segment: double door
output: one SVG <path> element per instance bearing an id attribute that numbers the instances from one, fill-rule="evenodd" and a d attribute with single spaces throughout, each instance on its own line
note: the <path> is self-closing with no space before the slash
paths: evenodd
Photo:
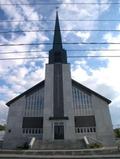
<path id="1" fill-rule="evenodd" d="M 54 125 L 54 139 L 57 140 L 63 140 L 64 138 L 64 125 Z"/>

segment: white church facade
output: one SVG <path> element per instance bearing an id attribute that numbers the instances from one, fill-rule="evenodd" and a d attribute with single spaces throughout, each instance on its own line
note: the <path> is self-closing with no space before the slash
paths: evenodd
<path id="1" fill-rule="evenodd" d="M 109 110 L 109 105 L 111 101 L 90 89 L 86 87 L 72 79 L 71 80 L 70 66 L 67 62 L 67 55 L 65 50 L 63 49 L 62 44 L 60 28 L 59 23 L 58 14 L 57 14 L 54 34 L 53 47 L 49 52 L 49 62 L 46 66 L 45 76 L 45 80 L 44 80 L 31 88 L 13 99 L 7 103 L 9 110 L 7 122 L 6 135 L 5 133 L 3 148 L 14 149 L 22 145 L 26 142 L 30 141 L 33 136 L 38 140 L 45 142 L 63 141 L 65 142 L 70 141 L 75 143 L 79 140 L 84 138 L 84 136 L 89 137 L 96 141 L 100 141 L 104 146 L 111 146 L 114 144 L 114 140 L 112 124 L 110 115 Z"/>

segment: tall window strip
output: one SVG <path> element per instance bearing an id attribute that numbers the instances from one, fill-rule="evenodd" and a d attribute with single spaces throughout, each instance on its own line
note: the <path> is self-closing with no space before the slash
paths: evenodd
<path id="1" fill-rule="evenodd" d="M 33 113 L 33 106 L 34 102 L 33 104 L 34 100 L 33 101 L 34 96 L 32 94 L 31 97 L 31 104 L 30 113 L 32 117 L 33 115 L 32 111 Z"/>
<path id="2" fill-rule="evenodd" d="M 76 108 L 76 112 L 78 112 L 78 101 L 77 94 L 77 90 L 75 88 L 75 100 Z"/>
<path id="3" fill-rule="evenodd" d="M 34 98 L 33 103 L 34 103 L 33 107 L 33 116 L 37 116 L 36 113 L 37 108 L 36 110 L 34 107 L 36 107 L 36 92 Z"/>
<path id="4" fill-rule="evenodd" d="M 75 115 L 89 115 L 93 114 L 92 108 L 91 95 L 86 93 L 86 92 L 83 91 L 73 86 L 72 88 L 73 98 L 73 103 L 74 111 Z"/>
<path id="5" fill-rule="evenodd" d="M 75 95 L 73 87 L 72 88 L 73 101 L 73 105 L 74 115 L 75 113 L 75 108 L 74 110 L 75 104 Z"/>
<path id="6" fill-rule="evenodd" d="M 79 108 L 83 110 L 81 112 L 84 116 L 84 108 L 85 110 L 84 105 L 84 101 L 83 96 L 83 92 L 81 90 L 81 108 Z"/>
<path id="7" fill-rule="evenodd" d="M 39 103 L 39 95 L 40 97 L 39 92 L 40 94 L 39 90 L 36 94 L 37 94 L 36 103 L 36 105 L 37 117 L 39 113 L 40 115 L 40 110 L 39 106 L 40 108 Z"/>
<path id="8" fill-rule="evenodd" d="M 25 112 L 25 116 L 28 117 L 36 117 L 43 116 L 44 101 L 44 88 L 42 88 L 34 92 L 33 93 L 26 96 L 26 101 Z"/>
<path id="9" fill-rule="evenodd" d="M 77 112 L 77 99 L 76 90 L 77 89 L 73 88 L 73 96 L 74 100 L 73 103 L 75 115 Z"/>

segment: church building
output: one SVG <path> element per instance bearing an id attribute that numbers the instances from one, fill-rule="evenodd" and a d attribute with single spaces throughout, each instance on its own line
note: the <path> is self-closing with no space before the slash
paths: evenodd
<path id="1" fill-rule="evenodd" d="M 22 145 L 26 142 L 30 143 L 29 142 L 34 136 L 36 140 L 40 141 L 43 143 L 53 143 L 57 142 L 64 143 L 70 142 L 75 144 L 86 136 L 88 138 L 92 140 L 100 142 L 104 146 L 112 146 L 114 143 L 114 138 L 112 124 L 109 109 L 110 100 L 94 91 L 79 83 L 72 79 L 71 78 L 70 65 L 67 61 L 67 54 L 65 49 L 63 48 L 62 43 L 60 27 L 59 22 L 58 13 L 56 13 L 56 18 L 54 34 L 53 45 L 52 49 L 49 52 L 49 61 L 46 65 L 45 75 L 45 79 L 31 88 L 8 102 L 7 105 L 9 109 L 6 132 L 5 134 L 3 148 L 10 149 L 14 149 Z"/>

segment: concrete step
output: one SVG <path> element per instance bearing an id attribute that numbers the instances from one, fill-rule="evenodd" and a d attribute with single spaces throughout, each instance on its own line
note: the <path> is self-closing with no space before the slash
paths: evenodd
<path id="1" fill-rule="evenodd" d="M 71 142 L 73 141 L 68 141 L 58 140 L 49 142 L 45 142 L 44 140 L 44 142 L 40 140 L 36 140 L 32 148 L 32 149 L 37 150 L 45 150 L 43 149 L 48 150 L 56 149 L 54 150 L 59 149 L 57 150 L 61 149 L 65 150 L 70 149 L 68 150 L 73 149 L 82 149 L 86 148 L 86 147 L 85 143 L 83 139 L 80 139 L 82 140 Z"/>
<path id="2" fill-rule="evenodd" d="M 65 156 L 69 156 L 67 155 L 72 156 L 87 155 L 91 156 L 89 155 L 107 155 L 116 154 L 120 155 L 120 151 L 118 151 L 117 147 L 112 147 L 114 148 L 105 148 L 93 149 L 89 149 L 73 150 L 0 150 L 0 154 L 3 155 L 1 154 L 6 155 L 29 155 L 44 156 L 58 156 L 56 155 L 60 156 L 58 155 Z"/>
<path id="3" fill-rule="evenodd" d="M 56 156 L 51 155 L 45 156 L 47 155 L 42 156 L 38 155 L 40 156 L 32 155 L 26 155 L 22 154 L 24 155 L 16 154 L 5 154 L 7 155 L 3 154 L 0 154 L 0 159 L 120 159 L 120 154 L 103 155 L 82 155 L 76 156 L 72 155 L 74 156 L 68 155 L 67 156 L 61 155 L 54 155 Z"/>

